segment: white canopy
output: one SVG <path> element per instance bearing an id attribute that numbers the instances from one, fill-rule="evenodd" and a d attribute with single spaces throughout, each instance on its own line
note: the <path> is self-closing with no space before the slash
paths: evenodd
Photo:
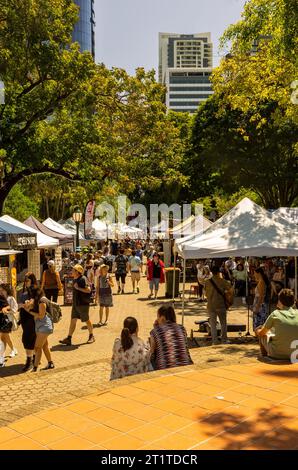
<path id="1" fill-rule="evenodd" d="M 132 239 L 139 239 L 144 238 L 144 235 L 142 230 L 138 228 L 124 224 L 118 223 L 110 225 L 112 230 L 113 230 L 113 234 L 114 234 L 112 238 L 123 238 L 128 237 Z"/>
<path id="2" fill-rule="evenodd" d="M 100 240 L 104 240 L 108 238 L 113 238 L 113 233 L 110 225 L 104 221 L 97 218 L 92 222 L 92 227 L 94 231 L 95 238 Z"/>
<path id="3" fill-rule="evenodd" d="M 292 223 L 298 224 L 298 208 L 296 207 L 294 208 L 282 207 L 273 212 L 277 216 L 279 216 L 284 218 L 287 220 Z"/>
<path id="4" fill-rule="evenodd" d="M 186 259 L 192 258 L 194 259 L 211 257 L 218 258 L 232 256 L 298 256 L 298 227 L 277 215 L 270 213 L 247 198 L 245 198 L 226 214 L 205 230 L 203 234 L 201 235 L 179 240 L 176 244 L 177 251 Z"/>
<path id="5" fill-rule="evenodd" d="M 30 232 L 38 234 L 37 235 L 37 244 L 38 248 L 53 248 L 59 246 L 59 240 L 56 239 L 46 235 L 20 222 L 12 217 L 7 215 L 3 215 L 0 219 L 1 220 L 15 226 L 20 228 L 25 229 Z"/>
<path id="6" fill-rule="evenodd" d="M 64 235 L 70 235 L 70 236 L 74 235 L 75 231 L 72 231 L 64 227 L 64 226 L 50 218 L 48 218 L 43 222 L 43 226 L 44 225 L 51 230 Z"/>
<path id="7" fill-rule="evenodd" d="M 74 221 L 70 218 L 66 220 L 59 220 L 58 224 L 62 226 L 73 235 L 77 234 L 76 233 L 76 225 Z M 84 225 L 82 222 L 80 225 L 79 236 L 80 240 L 85 240 L 84 235 Z"/>
<path id="8" fill-rule="evenodd" d="M 212 223 L 202 215 L 195 216 L 193 215 L 191 216 L 169 230 L 169 234 L 170 233 L 174 239 L 178 239 L 183 236 L 191 236 L 195 234 L 200 234 L 209 227 Z"/>
<path id="9" fill-rule="evenodd" d="M 22 251 L 12 250 L 4 250 L 0 249 L 0 257 L 3 256 L 15 255 L 18 254 L 22 253 Z"/>

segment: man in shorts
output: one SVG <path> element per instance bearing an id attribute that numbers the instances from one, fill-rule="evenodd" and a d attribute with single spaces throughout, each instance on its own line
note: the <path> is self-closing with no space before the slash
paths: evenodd
<path id="1" fill-rule="evenodd" d="M 124 291 L 126 278 L 128 269 L 128 258 L 124 254 L 125 249 L 121 248 L 119 254 L 115 259 L 116 268 L 115 275 L 118 287 L 118 293 L 119 295 L 122 291 L 122 294 L 126 293 Z M 120 282 L 121 279 L 121 284 Z"/>
<path id="2" fill-rule="evenodd" d="M 132 285 L 133 289 L 133 293 L 135 293 L 135 285 L 137 285 L 137 293 L 139 293 L 139 284 L 141 276 L 141 270 L 142 262 L 140 258 L 136 255 L 136 251 L 133 250 L 131 256 L 130 256 L 128 261 L 129 265 L 129 270 L 131 274 Z"/>
<path id="3" fill-rule="evenodd" d="M 89 286 L 87 278 L 83 275 L 84 273 L 84 268 L 78 264 L 74 266 L 73 271 L 74 282 L 73 283 L 73 303 L 71 315 L 71 321 L 68 336 L 64 339 L 58 342 L 64 345 L 71 346 L 72 342 L 72 336 L 76 328 L 77 320 L 81 320 L 81 322 L 86 323 L 89 332 L 89 336 L 87 344 L 92 344 L 95 340 L 93 333 L 93 327 L 91 322 L 89 318 L 90 298 L 91 290 Z"/>

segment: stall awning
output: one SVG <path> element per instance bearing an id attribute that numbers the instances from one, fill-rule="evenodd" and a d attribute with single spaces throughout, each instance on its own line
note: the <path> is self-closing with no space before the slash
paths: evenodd
<path id="1" fill-rule="evenodd" d="M 42 248 L 54 248 L 58 246 L 59 246 L 59 240 L 55 238 L 50 237 L 44 234 L 37 230 L 33 229 L 30 227 L 7 215 L 3 215 L 0 219 L 6 222 L 16 226 L 20 228 L 25 229 L 31 232 L 32 233 L 36 233 L 37 239 L 37 247 L 41 249 Z"/>
<path id="2" fill-rule="evenodd" d="M 32 216 L 31 216 L 23 223 L 26 225 L 34 229 L 35 230 L 39 231 L 48 236 L 58 239 L 60 245 L 69 244 L 73 243 L 74 239 L 73 236 L 64 235 L 52 230 L 48 228 Z"/>
<path id="3" fill-rule="evenodd" d="M 21 228 L 6 222 L 4 220 L 0 220 L 0 248 L 7 249 L 13 249 L 17 250 L 22 249 L 34 249 L 37 245 L 36 234 L 29 231 L 29 230 Z"/>
<path id="4" fill-rule="evenodd" d="M 180 240 L 176 245 L 179 253 L 186 259 L 211 258 L 220 258 L 232 256 L 265 256 L 269 257 L 280 256 L 298 256 L 298 226 L 287 221 L 274 213 L 270 213 L 247 198 L 245 198 L 225 215 L 206 230 L 202 235 L 195 237 L 189 237 L 186 241 Z"/>

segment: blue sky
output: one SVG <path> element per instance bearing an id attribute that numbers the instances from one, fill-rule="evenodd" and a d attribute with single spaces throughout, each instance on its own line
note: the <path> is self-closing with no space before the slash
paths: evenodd
<path id="1" fill-rule="evenodd" d="M 218 48 L 218 40 L 228 25 L 239 20 L 246 0 L 95 0 L 96 16 L 96 62 L 103 62 L 109 67 L 115 66 L 125 68 L 129 73 L 133 73 L 136 67 L 141 66 L 150 69 L 158 67 L 158 32 L 192 33 L 211 32 L 214 46 L 214 66 L 218 65 L 220 60 Z"/>

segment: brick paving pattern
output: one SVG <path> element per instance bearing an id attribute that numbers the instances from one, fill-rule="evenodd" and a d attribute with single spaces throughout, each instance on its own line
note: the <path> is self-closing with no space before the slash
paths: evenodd
<path id="1" fill-rule="evenodd" d="M 240 410 L 252 425 L 255 414 L 245 410 L 254 410 L 256 405 L 269 405 L 268 395 L 275 398 L 275 406 L 279 401 L 290 400 L 283 408 L 289 414 L 297 409 L 298 396 L 297 383 L 290 374 L 298 373 L 296 366 L 279 366 L 285 375 L 278 378 L 278 368 L 273 378 L 260 380 L 260 374 L 269 374 L 273 366 L 257 362 L 258 348 L 255 343 L 235 344 L 211 347 L 195 347 L 190 351 L 195 365 L 183 369 L 154 372 L 141 377 L 137 376 L 109 383 L 111 352 L 114 340 L 119 335 L 124 317 L 131 315 L 138 319 L 141 336 L 145 339 L 149 336 L 158 306 L 167 300 L 163 298 L 156 301 L 148 300 L 146 280 L 142 278 L 140 294 L 114 295 L 114 304 L 108 326 L 95 329 L 96 343 L 89 345 L 85 344 L 89 333 L 79 325 L 73 339 L 74 347 L 59 346 L 59 340 L 67 335 L 71 308 L 63 308 L 63 319 L 56 327 L 50 341 L 56 369 L 52 371 L 21 374 L 24 355 L 20 339 L 21 331 L 14 332 L 13 339 L 20 353 L 16 358 L 7 360 L 6 367 L 0 370 L 0 448 L 89 448 L 93 447 L 109 449 L 121 444 L 122 448 L 160 446 L 154 448 L 191 448 L 196 425 L 193 419 L 193 407 L 198 401 L 197 416 L 202 414 L 206 430 L 206 416 L 216 414 L 210 425 L 215 428 L 216 415 L 220 412 L 222 404 L 229 403 L 229 413 L 243 400 Z M 207 318 L 206 306 L 191 299 L 186 306 L 185 326 L 188 332 L 194 327 L 194 320 Z M 229 314 L 229 323 L 246 323 L 247 312 L 244 307 L 238 305 Z M 225 448 L 220 431 L 215 433 L 216 439 L 211 445 Z M 48 421 L 43 414 L 48 412 L 57 417 L 66 413 L 67 418 Z M 98 323 L 98 307 L 91 307 L 91 318 L 94 323 Z M 112 443 L 104 446 L 102 441 L 98 442 L 100 430 Z M 229 365 L 243 363 L 238 374 Z M 181 311 L 181 301 L 175 303 L 179 322 Z M 143 390 L 136 403 L 133 398 L 143 385 Z M 161 436 L 157 444 L 151 440 L 150 435 Z M 225 399 L 215 398 L 215 394 L 226 392 Z M 294 430 L 289 427 L 285 435 L 292 437 Z M 133 430 L 142 427 L 141 441 L 139 432 Z M 108 405 L 108 396 L 113 402 L 113 407 Z M 240 414 L 237 425 L 245 419 Z M 179 430 L 179 447 L 175 444 Z M 80 422 L 78 433 L 74 424 Z M 126 291 L 131 289 L 129 278 Z M 126 415 L 122 414 L 125 400 Z M 69 419 L 71 424 L 60 425 Z M 224 416 L 220 414 L 218 427 Z M 148 424 L 156 420 L 153 428 Z M 256 378 L 252 372 L 258 371 Z M 181 426 L 187 422 L 189 426 Z"/>

